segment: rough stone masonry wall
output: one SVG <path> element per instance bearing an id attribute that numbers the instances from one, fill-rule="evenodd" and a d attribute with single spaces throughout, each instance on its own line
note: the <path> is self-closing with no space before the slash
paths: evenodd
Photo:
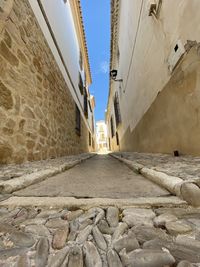
<path id="1" fill-rule="evenodd" d="M 79 153 L 88 151 L 88 132 L 82 120 L 82 134 L 80 138 L 75 131 L 75 104 L 73 99 L 42 33 L 30 6 L 27 0 L 2 0 L 0 3 L 0 163 L 20 163 L 26 161 L 31 161 Z"/>

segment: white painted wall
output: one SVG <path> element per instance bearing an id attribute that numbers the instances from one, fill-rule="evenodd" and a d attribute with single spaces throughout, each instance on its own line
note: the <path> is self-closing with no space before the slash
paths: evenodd
<path id="1" fill-rule="evenodd" d="M 77 92 L 75 93 L 67 73 L 61 60 L 58 52 L 47 26 L 44 18 L 37 1 L 35 0 L 29 0 L 31 6 L 45 37 L 50 48 L 61 71 L 64 78 L 73 97 L 81 112 L 83 118 L 87 125 L 88 129 L 92 130 L 91 118 L 91 114 L 88 108 L 88 119 L 86 119 L 83 113 L 83 98 L 78 87 L 80 67 L 79 64 L 79 52 L 80 50 L 75 27 L 69 1 L 65 4 L 63 0 L 42 0 L 41 2 L 49 22 L 52 29 L 66 66 L 68 70 L 74 86 Z M 84 79 L 84 69 L 81 73 Z"/>
<path id="2" fill-rule="evenodd" d="M 114 117 L 113 104 L 113 97 L 116 90 L 119 91 L 122 123 L 118 130 L 120 140 L 129 126 L 131 130 L 133 130 L 154 101 L 158 93 L 162 90 L 169 80 L 171 76 L 168 66 L 168 62 L 170 55 L 179 39 L 184 46 L 188 40 L 200 42 L 200 25 L 199 21 L 200 15 L 200 0 L 163 0 L 160 14 L 158 18 L 148 16 L 148 9 L 150 0 L 120 0 L 119 30 L 118 43 L 120 54 L 119 65 L 116 61 L 113 67 L 118 69 L 118 78 L 122 78 L 123 82 L 120 90 L 120 83 L 112 82 L 111 91 L 108 107 L 108 118 L 112 113 Z"/>
<path id="3" fill-rule="evenodd" d="M 79 62 L 79 50 L 80 52 L 78 40 L 76 35 L 76 31 L 69 2 L 68 0 L 65 4 L 63 0 L 43 0 L 41 2 L 47 16 L 55 37 L 60 50 L 71 77 L 76 88 L 78 88 L 78 81 L 79 75 L 78 71 L 80 71 Z M 83 101 L 80 91 L 77 91 L 80 100 Z"/>

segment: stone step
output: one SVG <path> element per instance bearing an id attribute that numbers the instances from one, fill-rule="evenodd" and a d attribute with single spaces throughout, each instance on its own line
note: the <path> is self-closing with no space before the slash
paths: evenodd
<path id="1" fill-rule="evenodd" d="M 87 210 L 92 207 L 96 206 L 104 208 L 111 206 L 115 206 L 119 208 L 132 207 L 144 207 L 148 208 L 155 207 L 188 207 L 188 203 L 175 196 L 167 197 L 150 197 L 146 198 L 144 197 L 124 199 L 120 199 L 98 198 L 79 198 L 79 199 L 72 197 L 18 197 L 14 196 L 0 202 L 0 207 L 7 207 L 11 208 L 20 207 L 33 207 L 35 206 L 40 207 L 63 208 L 79 208 Z"/>

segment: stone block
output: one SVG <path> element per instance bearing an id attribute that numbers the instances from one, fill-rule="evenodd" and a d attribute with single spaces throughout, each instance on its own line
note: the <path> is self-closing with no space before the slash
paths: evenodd
<path id="1" fill-rule="evenodd" d="M 124 267 L 125 266 L 129 266 L 144 267 L 150 266 L 154 267 L 169 266 L 173 266 L 174 262 L 175 264 L 175 260 L 174 258 L 169 252 L 164 250 L 160 250 L 146 249 L 136 250 L 132 252 L 127 255 L 124 248 L 120 253 L 123 263 L 125 263 Z"/>
<path id="2" fill-rule="evenodd" d="M 16 66 L 16 68 L 19 64 L 19 61 L 15 55 L 11 52 L 7 46 L 4 41 L 1 41 L 0 46 L 0 53 L 2 56 L 3 57 L 9 62 L 11 66 Z"/>
<path id="3" fill-rule="evenodd" d="M 9 119 L 6 123 L 6 126 L 9 128 L 13 129 L 15 127 L 16 123 L 13 119 Z"/>
<path id="4" fill-rule="evenodd" d="M 27 152 L 26 150 L 22 148 L 23 149 L 21 149 L 14 154 L 13 156 L 13 160 L 16 164 L 20 164 L 25 161 L 25 160 L 27 156 Z"/>
<path id="5" fill-rule="evenodd" d="M 20 96 L 19 95 L 15 95 L 15 104 L 14 107 L 16 116 L 17 115 L 19 115 L 20 107 Z"/>
<path id="6" fill-rule="evenodd" d="M 21 38 L 24 42 L 26 44 L 27 43 L 27 39 L 26 34 L 23 27 L 21 25 L 19 28 Z"/>
<path id="7" fill-rule="evenodd" d="M 47 132 L 48 134 L 46 127 L 44 127 L 41 123 L 40 125 L 39 134 L 44 137 L 47 137 Z"/>
<path id="8" fill-rule="evenodd" d="M 107 212 L 106 217 L 108 222 L 111 227 L 116 227 L 118 225 L 119 219 L 119 209 L 115 207 L 109 207 L 107 210 Z"/>
<path id="9" fill-rule="evenodd" d="M 41 63 L 41 59 L 39 58 L 34 57 L 33 62 L 33 64 L 38 72 L 41 73 L 42 71 Z"/>
<path id="10" fill-rule="evenodd" d="M 22 134 L 16 134 L 14 138 L 15 140 L 15 144 L 18 145 L 23 145 L 21 146 L 25 145 L 26 140 Z"/>
<path id="11" fill-rule="evenodd" d="M 65 245 L 68 235 L 69 232 L 68 229 L 60 229 L 56 230 L 53 237 L 52 244 L 53 249 L 62 249 Z"/>
<path id="12" fill-rule="evenodd" d="M 29 107 L 25 107 L 22 113 L 22 116 L 26 118 L 30 118 L 34 119 L 35 117 L 34 113 L 33 112 Z"/>
<path id="13" fill-rule="evenodd" d="M 6 124 L 5 123 L 5 122 L 7 118 L 6 114 L 3 112 L 4 111 L 0 109 L 0 127 Z"/>
<path id="14" fill-rule="evenodd" d="M 181 195 L 184 200 L 185 200 L 190 204 L 194 206 L 200 206 L 200 188 L 196 185 L 193 183 L 183 183 L 180 190 L 181 191 Z"/>
<path id="15" fill-rule="evenodd" d="M 153 220 L 155 226 L 158 227 L 163 227 L 165 226 L 167 222 L 173 222 L 178 220 L 178 218 L 174 215 L 169 213 L 165 213 L 163 214 L 162 214 L 154 218 L 154 222 Z"/>
<path id="16" fill-rule="evenodd" d="M 4 40 L 7 46 L 10 48 L 12 47 L 12 41 L 11 37 L 8 32 L 8 31 L 5 30 L 4 35 Z"/>
<path id="17" fill-rule="evenodd" d="M 0 32 L 1 32 L 5 25 L 5 22 L 11 11 L 13 7 L 14 0 L 8 0 L 6 1 L 0 1 Z"/>
<path id="18" fill-rule="evenodd" d="M 22 131 L 23 131 L 25 123 L 26 122 L 25 119 L 21 119 L 19 122 L 19 130 Z"/>
<path id="19" fill-rule="evenodd" d="M 31 140 L 27 140 L 26 145 L 26 146 L 28 150 L 32 150 L 34 148 L 35 144 L 35 142 Z"/>
<path id="20" fill-rule="evenodd" d="M 28 62 L 25 55 L 24 54 L 19 48 L 17 51 L 17 53 L 18 59 L 24 64 L 26 65 Z"/>
<path id="21" fill-rule="evenodd" d="M 7 86 L 0 81 L 0 106 L 7 110 L 14 108 L 13 107 L 13 101 L 12 94 L 10 90 L 10 88 L 9 90 Z"/>
<path id="22" fill-rule="evenodd" d="M 14 131 L 13 130 L 13 129 L 7 127 L 3 127 L 2 130 L 4 134 L 10 136 L 8 135 L 12 135 Z"/>
<path id="23" fill-rule="evenodd" d="M 193 267 L 194 265 L 187 261 L 182 261 L 176 266 L 179 267 Z"/>
<path id="24" fill-rule="evenodd" d="M 172 221 L 170 222 L 166 222 L 165 226 L 166 228 L 169 233 L 169 234 L 173 235 L 186 234 L 192 231 L 192 229 L 189 225 L 184 223 L 180 221 Z"/>
<path id="25" fill-rule="evenodd" d="M 0 162 L 1 164 L 5 164 L 7 161 L 8 160 L 12 157 L 13 151 L 12 147 L 7 143 L 5 143 L 2 141 L 0 141 Z"/>

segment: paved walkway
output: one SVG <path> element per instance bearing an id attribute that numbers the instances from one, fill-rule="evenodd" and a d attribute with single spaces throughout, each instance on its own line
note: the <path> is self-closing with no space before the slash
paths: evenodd
<path id="1" fill-rule="evenodd" d="M 27 162 L 20 164 L 16 164 L 0 165 L 0 181 L 4 181 L 11 180 L 15 178 L 34 173 L 48 169 L 51 169 L 58 168 L 64 165 L 69 164 L 73 164 L 79 161 L 83 160 L 88 157 L 91 156 L 91 153 L 83 153 L 81 154 L 68 156 L 60 157 L 53 159 L 48 159 L 39 161 Z"/>
<path id="2" fill-rule="evenodd" d="M 141 176 L 135 173 L 122 163 L 108 155 L 98 155 L 90 159 L 63 173 L 57 175 L 46 180 L 16 192 L 14 194 L 18 196 L 59 196 L 83 198 L 119 198 L 124 199 L 136 197 L 147 197 L 164 196 L 169 195 L 169 192 Z"/>
<path id="3" fill-rule="evenodd" d="M 163 172 L 169 175 L 178 177 L 184 180 L 196 179 L 199 180 L 200 178 L 200 157 L 187 156 L 183 156 L 175 157 L 173 155 L 165 154 L 146 153 L 128 152 L 116 152 L 115 155 L 120 156 L 128 160 L 144 165 L 144 166 L 158 171 Z"/>
<path id="4" fill-rule="evenodd" d="M 190 207 L 183 201 L 169 194 L 169 192 L 134 172 L 121 162 L 107 155 L 98 155 L 83 162 L 71 169 L 41 182 L 16 192 L 7 200 L 0 202 L 0 266 L 8 267 L 12 266 L 21 267 L 43 266 L 60 267 L 64 266 L 107 267 L 145 266 L 194 267 L 200 266 L 200 209 Z"/>
<path id="5" fill-rule="evenodd" d="M 18 208 L 10 210 L 4 208 L 0 208 L 0 266 L 7 267 L 15 266 L 20 267 L 24 266 L 29 267 L 35 266 L 64 267 L 124 267 L 128 266 L 145 267 L 149 266 L 160 267 L 198 267 L 200 262 L 200 252 L 199 209 L 166 208 L 150 209 L 129 208 L 121 209 L 114 207 L 110 207 L 106 209 L 102 209 L 98 207 L 94 207 L 86 211 L 79 209 L 71 211 L 66 209 L 57 209 L 25 208 Z"/>

